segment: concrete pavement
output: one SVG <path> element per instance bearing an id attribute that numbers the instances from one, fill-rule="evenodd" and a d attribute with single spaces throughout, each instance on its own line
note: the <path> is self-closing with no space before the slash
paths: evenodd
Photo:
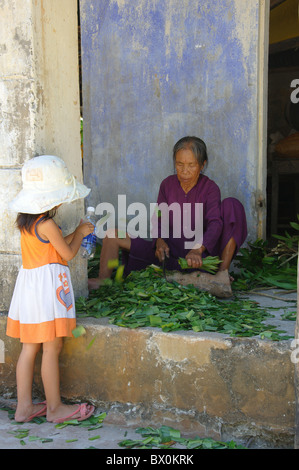
<path id="1" fill-rule="evenodd" d="M 124 439 L 141 439 L 140 434 L 137 434 L 134 429 L 123 426 L 102 423 L 102 427 L 96 428 L 93 426 L 86 427 L 71 425 L 61 428 L 52 423 L 46 423 L 37 424 L 33 422 L 27 423 L 17 423 L 9 418 L 9 413 L 5 410 L 0 410 L 0 449 L 87 449 L 91 448 L 102 449 L 122 449 L 118 443 Z M 95 413 L 100 415 L 101 411 L 97 409 Z"/>

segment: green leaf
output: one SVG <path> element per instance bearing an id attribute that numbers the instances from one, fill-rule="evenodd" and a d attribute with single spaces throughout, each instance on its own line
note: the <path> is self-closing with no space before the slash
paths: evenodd
<path id="1" fill-rule="evenodd" d="M 96 338 L 96 335 L 90 342 L 87 346 L 86 349 L 87 350 L 89 350 L 92 346 Z"/>
<path id="2" fill-rule="evenodd" d="M 149 315 L 150 325 L 155 327 L 156 326 L 161 326 L 162 322 L 162 320 L 160 316 L 154 315 Z"/>
<path id="3" fill-rule="evenodd" d="M 174 440 L 180 438 L 181 436 L 181 435 L 180 431 L 171 427 L 167 426 L 161 426 L 160 429 L 160 434 L 164 439 L 165 437 L 168 439 Z"/>
<path id="4" fill-rule="evenodd" d="M 275 262 L 275 258 L 273 257 L 265 257 L 262 259 L 262 263 L 265 264 L 271 264 Z"/>
<path id="5" fill-rule="evenodd" d="M 297 230 L 299 230 L 299 224 L 292 222 L 290 222 L 291 227 Z"/>
<path id="6" fill-rule="evenodd" d="M 118 267 L 116 272 L 115 279 L 116 282 L 122 282 L 123 280 L 124 265 L 122 265 Z"/>
<path id="7" fill-rule="evenodd" d="M 77 338 L 81 336 L 86 334 L 86 332 L 85 328 L 81 325 L 77 326 L 74 330 L 73 328 L 72 333 L 75 338 Z"/>
<path id="8" fill-rule="evenodd" d="M 89 440 L 91 441 L 99 439 L 101 436 L 99 435 L 91 437 L 87 440 Z"/>
<path id="9" fill-rule="evenodd" d="M 109 259 L 107 265 L 109 269 L 112 269 L 118 267 L 119 263 L 119 260 L 117 259 L 111 259 L 110 261 Z"/>

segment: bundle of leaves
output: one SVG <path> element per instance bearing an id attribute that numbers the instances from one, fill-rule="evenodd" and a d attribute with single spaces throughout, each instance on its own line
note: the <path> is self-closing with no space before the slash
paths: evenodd
<path id="1" fill-rule="evenodd" d="M 214 274 L 217 272 L 222 261 L 220 260 L 218 256 L 206 256 L 208 257 L 202 259 L 202 264 L 201 269 L 209 273 Z M 181 258 L 181 256 L 178 260 L 179 266 L 183 269 L 189 269 L 192 267 L 190 266 L 189 266 L 187 261 L 186 258 Z"/>
<path id="2" fill-rule="evenodd" d="M 180 330 L 192 330 L 196 332 L 206 331 L 223 333 L 232 336 L 248 337 L 258 335 L 275 340 L 288 339 L 284 331 L 279 330 L 274 326 L 264 324 L 264 320 L 272 316 L 268 311 L 260 307 L 255 301 L 236 299 L 223 301 L 206 292 L 200 291 L 192 285 L 182 286 L 175 282 L 168 282 L 159 270 L 150 266 L 144 270 L 133 272 L 120 282 L 110 279 L 97 290 L 91 292 L 89 298 L 80 297 L 76 302 L 77 317 L 110 317 L 110 323 L 123 327 L 132 328 L 153 326 L 161 328 L 164 332 Z"/>

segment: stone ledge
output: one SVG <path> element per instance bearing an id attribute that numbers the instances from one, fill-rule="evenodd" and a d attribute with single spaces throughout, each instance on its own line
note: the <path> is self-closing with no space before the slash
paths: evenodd
<path id="1" fill-rule="evenodd" d="M 70 400 L 84 399 L 95 403 L 108 411 L 107 422 L 138 426 L 167 424 L 187 432 L 227 440 L 235 437 L 242 440 L 250 440 L 254 444 L 293 447 L 295 410 L 294 367 L 291 361 L 290 340 L 277 342 L 255 338 L 232 338 L 221 334 L 204 332 L 200 333 L 189 331 L 163 332 L 157 328 L 126 329 L 109 324 L 108 319 L 85 318 L 77 321 L 86 328 L 86 334 L 78 338 L 66 339 L 61 356 L 61 393 L 64 398 Z M 15 395 L 15 368 L 20 349 L 19 341 L 5 336 L 6 315 L 1 315 L 0 320 L 0 339 L 5 343 L 5 363 L 1 365 L 0 382 L 0 394 Z M 35 383 L 38 391 L 42 391 L 39 356 L 36 367 Z"/>

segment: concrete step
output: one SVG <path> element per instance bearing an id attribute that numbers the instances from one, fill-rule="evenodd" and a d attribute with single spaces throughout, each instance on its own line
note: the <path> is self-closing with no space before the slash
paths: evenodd
<path id="1" fill-rule="evenodd" d="M 86 334 L 78 338 L 66 339 L 61 356 L 61 392 L 64 399 L 90 401 L 108 412 L 105 423 L 132 428 L 150 425 L 154 426 L 169 425 L 185 433 L 222 440 L 234 439 L 238 442 L 256 447 L 293 447 L 295 410 L 294 367 L 292 360 L 292 340 L 273 341 L 257 337 L 247 338 L 235 338 L 217 333 L 185 331 L 165 332 L 157 328 L 128 329 L 109 324 L 109 318 L 86 318 L 77 320 L 86 330 Z M 5 336 L 6 315 L 0 317 L 0 339 L 5 343 L 5 363 L 1 365 L 0 382 L 0 396 L 11 396 L 15 394 L 15 369 L 20 349 L 19 341 Z M 287 308 L 294 310 L 294 304 L 283 303 L 281 312 L 276 310 L 274 320 L 289 334 L 294 334 L 295 322 L 280 320 L 280 314 Z M 42 393 L 39 356 L 36 366 L 35 391 Z M 277 306 L 274 300 L 265 298 L 273 306 Z"/>

